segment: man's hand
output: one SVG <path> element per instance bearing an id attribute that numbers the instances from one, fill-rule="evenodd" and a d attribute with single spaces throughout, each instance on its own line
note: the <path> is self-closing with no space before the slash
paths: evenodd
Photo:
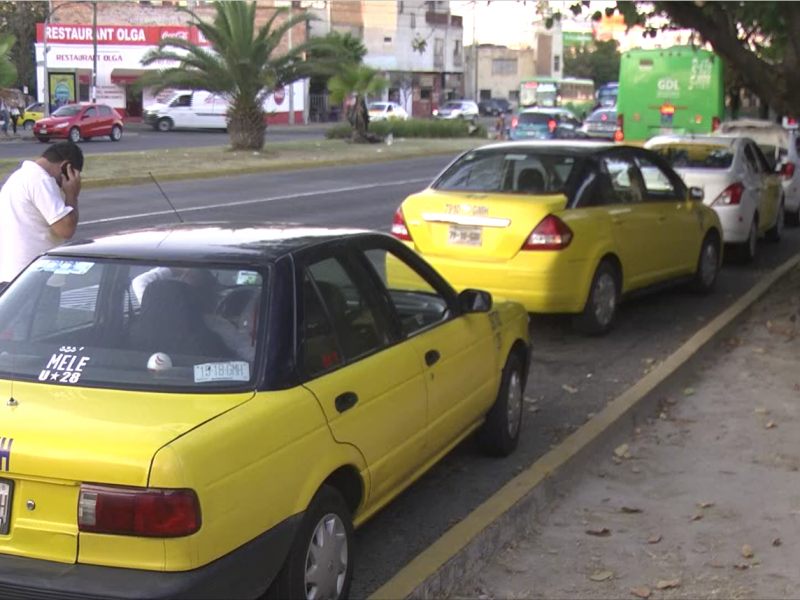
<path id="1" fill-rule="evenodd" d="M 81 175 L 80 171 L 73 169 L 71 164 L 67 163 L 66 168 L 68 178 L 64 177 L 62 181 L 62 188 L 65 194 L 67 205 L 73 206 L 77 199 L 81 189 Z"/>

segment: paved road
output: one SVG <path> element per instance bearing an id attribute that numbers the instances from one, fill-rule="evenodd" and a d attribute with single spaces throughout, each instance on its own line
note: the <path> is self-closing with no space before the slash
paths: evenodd
<path id="1" fill-rule="evenodd" d="M 761 253 L 754 265 L 726 264 L 713 295 L 701 297 L 679 288 L 634 300 L 622 306 L 617 327 L 606 337 L 590 340 L 573 332 L 569 320 L 561 318 L 536 318 L 531 322 L 535 345 L 532 372 L 527 392 L 526 419 L 519 450 L 507 460 L 490 460 L 479 455 L 469 440 L 358 532 L 357 567 L 352 596 L 363 597 L 376 589 L 428 545 L 521 470 L 556 444 L 614 397 L 640 378 L 650 362 L 664 358 L 753 284 L 760 275 L 800 249 L 800 230 L 789 230 L 781 245 L 762 244 Z M 164 187 L 186 220 L 276 220 L 321 225 L 349 225 L 388 230 L 394 210 L 406 195 L 423 187 L 448 161 L 428 158 L 393 163 L 216 180 L 168 184 Z M 82 234 L 90 235 L 176 219 L 157 190 L 149 185 L 84 193 L 81 200 Z M 577 390 L 574 394 L 562 386 Z"/>

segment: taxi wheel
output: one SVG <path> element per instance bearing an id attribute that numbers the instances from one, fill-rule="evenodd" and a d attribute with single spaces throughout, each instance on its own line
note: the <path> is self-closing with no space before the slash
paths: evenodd
<path id="1" fill-rule="evenodd" d="M 34 121 L 32 120 L 26 120 L 23 124 L 23 128 L 27 131 L 32 131 L 34 127 Z"/>
<path id="2" fill-rule="evenodd" d="M 617 270 L 607 259 L 600 263 L 595 273 L 591 286 L 590 294 L 583 311 L 576 319 L 577 329 L 588 335 L 601 335 L 607 333 L 610 329 L 617 314 L 621 285 Z"/>
<path id="3" fill-rule="evenodd" d="M 312 500 L 297 532 L 293 545 L 282 569 L 265 597 L 272 598 L 302 598 L 306 599 L 321 598 L 344 599 L 348 597 L 354 566 L 354 532 L 351 513 L 342 495 L 333 486 L 323 485 Z"/>
<path id="4" fill-rule="evenodd" d="M 703 241 L 696 271 L 692 286 L 697 292 L 704 293 L 710 292 L 713 288 L 719 272 L 720 243 L 719 236 L 713 231 L 707 234 Z"/>
<path id="5" fill-rule="evenodd" d="M 775 224 L 773 226 L 766 234 L 766 239 L 773 243 L 779 243 L 782 237 L 784 226 L 784 204 L 782 200 L 779 208 Z"/>
<path id="6" fill-rule="evenodd" d="M 502 457 L 510 455 L 517 447 L 521 431 L 523 414 L 524 374 L 524 368 L 520 357 L 513 353 L 509 356 L 504 368 L 498 396 L 488 414 L 486 420 L 478 432 L 477 439 L 481 451 L 488 455 Z"/>

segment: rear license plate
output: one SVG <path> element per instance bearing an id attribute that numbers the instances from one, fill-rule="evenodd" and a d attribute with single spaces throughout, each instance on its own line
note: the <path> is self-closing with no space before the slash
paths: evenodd
<path id="1" fill-rule="evenodd" d="M 8 480 L 0 480 L 0 535 L 7 535 L 9 531 L 13 484 L 14 483 Z"/>
<path id="2" fill-rule="evenodd" d="M 482 227 L 477 227 L 451 225 L 449 228 L 448 239 L 448 243 L 453 245 L 480 246 L 482 245 Z"/>

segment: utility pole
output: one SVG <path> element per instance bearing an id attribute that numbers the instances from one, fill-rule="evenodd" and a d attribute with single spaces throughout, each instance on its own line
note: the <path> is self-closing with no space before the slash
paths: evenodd
<path id="1" fill-rule="evenodd" d="M 294 104 L 293 83 L 289 83 L 289 87 L 289 125 L 295 125 L 294 110 Z M 288 32 L 288 49 L 291 53 L 293 46 L 293 27 L 291 27 Z M 293 8 L 294 2 L 290 2 L 289 7 L 289 20 L 293 19 Z"/>
<path id="2" fill-rule="evenodd" d="M 479 53 L 476 35 L 477 9 L 478 4 L 477 1 L 473 5 L 473 28 L 472 39 L 474 59 L 474 102 L 480 102 L 479 93 L 479 80 L 478 76 L 479 62 Z"/>
<path id="3" fill-rule="evenodd" d="M 91 100 L 92 104 L 97 102 L 97 62 L 98 58 L 97 39 L 97 0 L 93 0 L 93 68 L 92 77 Z"/>
<path id="4" fill-rule="evenodd" d="M 47 5 L 47 12 L 45 20 L 43 42 L 43 60 L 44 82 L 44 113 L 47 118 L 50 114 L 50 96 L 49 83 L 48 60 L 48 31 L 50 18 L 52 10 L 52 4 L 51 0 L 48 0 Z"/>

